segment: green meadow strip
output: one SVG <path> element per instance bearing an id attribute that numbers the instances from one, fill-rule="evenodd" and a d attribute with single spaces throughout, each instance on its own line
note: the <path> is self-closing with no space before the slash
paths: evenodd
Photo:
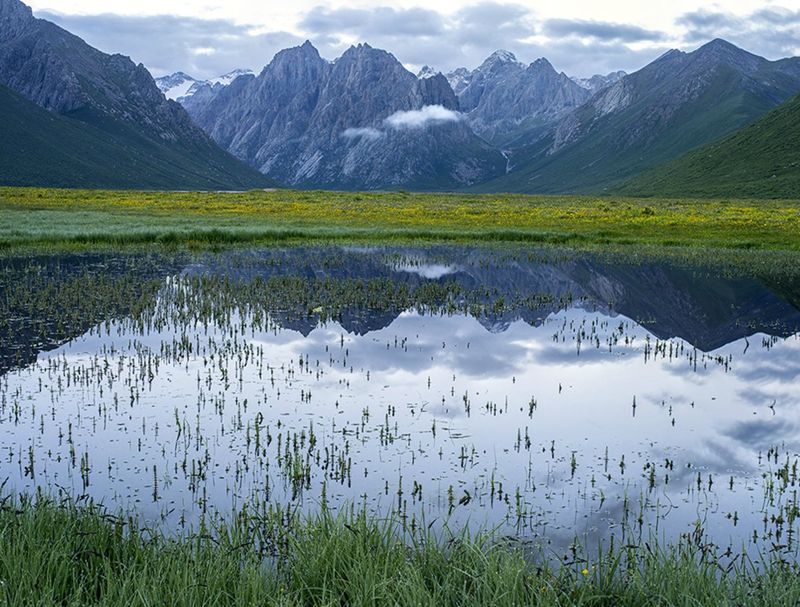
<path id="1" fill-rule="evenodd" d="M 449 534 L 438 538 L 423 530 L 402 538 L 397 521 L 372 519 L 352 509 L 338 514 L 325 510 L 306 520 L 291 512 L 277 511 L 254 519 L 242 514 L 234 522 L 178 538 L 169 538 L 152 529 L 139 527 L 134 519 L 112 515 L 95 506 L 51 501 L 40 496 L 37 500 L 5 498 L 0 513 L 0 596 L 4 605 L 202 606 L 209 605 L 344 605 L 353 606 L 394 605 L 524 605 L 557 606 L 711 605 L 788 606 L 800 603 L 800 578 L 797 564 L 766 558 L 758 564 L 740 559 L 724 567 L 710 551 L 688 539 L 675 546 L 612 547 L 592 557 L 559 564 L 540 559 L 523 544 L 493 539 L 488 535 Z"/>

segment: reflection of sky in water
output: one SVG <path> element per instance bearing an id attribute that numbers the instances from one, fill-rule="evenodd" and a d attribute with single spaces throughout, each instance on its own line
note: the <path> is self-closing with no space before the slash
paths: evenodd
<path id="1" fill-rule="evenodd" d="M 402 314 L 387 327 L 359 336 L 332 322 L 304 335 L 275 327 L 259 331 L 235 317 L 231 328 L 173 327 L 140 336 L 121 323 L 85 335 L 2 379 L 2 473 L 16 490 L 63 487 L 78 495 L 84 491 L 110 505 L 132 508 L 155 520 L 161 514 L 169 526 L 195 521 L 204 509 L 224 515 L 246 503 L 300 504 L 311 510 L 319 503 L 323 482 L 330 503 L 356 502 L 384 514 L 400 506 L 404 514 L 442 522 L 449 511 L 448 491 L 456 503 L 468 494 L 469 504 L 454 506 L 450 525 L 499 525 L 527 536 L 537 534 L 558 543 L 576 533 L 605 538 L 621 523 L 627 498 L 629 524 L 644 510 L 645 529 L 671 537 L 691 530 L 699 516 L 718 543 L 737 547 L 763 525 L 763 473 L 778 466 L 765 460 L 768 449 L 778 446 L 782 459 L 800 449 L 800 337 L 775 340 L 756 334 L 704 355 L 682 340 L 661 342 L 630 319 L 575 308 L 550 315 L 539 327 L 515 320 L 504 332 L 490 332 L 472 317 Z M 277 455 L 287 451 L 310 468 L 310 485 L 297 492 Z M 80 461 L 85 452 L 91 465 L 86 488 L 81 477 Z M 254 442 L 258 423 L 262 450 L 256 454 Z M 336 479 L 342 465 L 350 469 L 344 479 Z M 24 470 L 34 458 L 34 479 Z M 727 517 L 736 511 L 737 526 Z"/>
<path id="2" fill-rule="evenodd" d="M 459 271 L 459 267 L 452 265 L 421 263 L 412 263 L 408 261 L 404 263 L 394 265 L 392 269 L 396 271 L 414 274 L 426 279 L 432 280 L 436 280 L 455 273 Z"/>

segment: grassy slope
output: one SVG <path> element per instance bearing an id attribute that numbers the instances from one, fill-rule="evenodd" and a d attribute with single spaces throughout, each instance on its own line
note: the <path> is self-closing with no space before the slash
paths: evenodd
<path id="1" fill-rule="evenodd" d="M 800 198 L 800 97 L 795 97 L 753 124 L 719 142 L 708 145 L 664 166 L 658 167 L 619 187 L 618 192 L 632 195 L 713 197 L 726 196 L 744 196 L 758 198 Z"/>
<path id="2" fill-rule="evenodd" d="M 731 69 L 720 69 L 702 95 L 683 106 L 677 113 L 659 125 L 646 138 L 635 133 L 639 125 L 646 123 L 654 105 L 653 96 L 646 96 L 639 102 L 621 112 L 610 114 L 599 119 L 583 139 L 551 155 L 547 154 L 551 139 L 541 140 L 529 150 L 523 148 L 515 152 L 512 162 L 517 168 L 506 176 L 477 186 L 472 190 L 482 192 L 526 192 L 531 193 L 602 192 L 651 168 L 674 159 L 699 146 L 723 137 L 752 122 L 774 107 L 774 100 L 739 88 L 739 76 Z"/>
<path id="3" fill-rule="evenodd" d="M 285 517 L 246 522 L 195 537 L 176 541 L 130 528 L 130 522 L 105 515 L 97 510 L 54 505 L 47 502 L 14 504 L 4 499 L 0 515 L 0 595 L 5 606 L 40 605 L 122 606 L 169 605 L 198 607 L 216 605 L 350 605 L 354 607 L 380 605 L 498 605 L 580 606 L 585 605 L 739 605 L 760 606 L 797 605 L 800 600 L 800 581 L 796 567 L 773 559 L 760 573 L 746 567 L 727 571 L 700 547 L 630 549 L 558 568 L 530 566 L 521 551 L 479 539 L 455 538 L 444 546 L 418 532 L 412 546 L 397 539 L 395 523 L 375 523 L 359 515 L 335 518 L 330 514 L 285 528 Z"/>
<path id="4" fill-rule="evenodd" d="M 4 126 L 0 141 L 0 184 L 28 186 L 33 185 L 55 187 L 93 187 L 173 189 L 244 189 L 271 185 L 267 179 L 219 149 L 210 147 L 188 150 L 146 138 L 121 123 L 91 115 L 64 116 L 44 110 L 7 88 L 0 85 L 0 123 Z"/>
<path id="5" fill-rule="evenodd" d="M 800 201 L 648 200 L 568 197 L 488 196 L 445 194 L 370 193 L 279 191 L 235 194 L 96 191 L 0 188 L 0 247 L 140 244 L 153 242 L 180 243 L 224 243 L 347 239 L 382 243 L 391 239 L 445 241 L 513 241 L 584 245 L 652 245 L 662 247 L 732 248 L 800 251 Z"/>

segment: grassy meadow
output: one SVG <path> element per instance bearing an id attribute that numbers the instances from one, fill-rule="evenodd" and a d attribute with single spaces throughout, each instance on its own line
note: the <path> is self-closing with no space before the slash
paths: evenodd
<path id="1" fill-rule="evenodd" d="M 416 241 L 477 243 L 482 242 L 514 242 L 563 245 L 582 248 L 637 245 L 660 248 L 683 248 L 800 251 L 800 201 L 696 200 L 664 200 L 654 199 L 398 193 L 357 193 L 278 190 L 230 193 L 95 191 L 18 188 L 0 188 L 0 249 L 52 247 L 56 248 L 134 245 L 156 243 L 187 245 L 259 244 L 346 241 L 373 243 Z"/>
<path id="2" fill-rule="evenodd" d="M 217 605 L 353 606 L 394 605 L 556 606 L 713 605 L 790 606 L 800 602 L 800 582 L 797 565 L 774 559 L 757 567 L 744 559 L 726 567 L 700 543 L 687 542 L 664 551 L 649 546 L 612 548 L 591 558 L 574 557 L 561 565 L 533 564 L 518 545 L 490 541 L 487 537 L 455 535 L 445 541 L 420 530 L 404 542 L 391 522 L 373 520 L 357 512 L 335 515 L 325 511 L 306 521 L 283 511 L 259 520 L 241 517 L 232 524 L 176 541 L 137 527 L 135 520 L 113 516 L 94 506 L 42 500 L 14 502 L 6 498 L 0 512 L 0 596 L 4 605 L 206 606 Z"/>
<path id="3" fill-rule="evenodd" d="M 595 606 L 722 605 L 787 606 L 800 604 L 800 565 L 773 552 L 754 562 L 742 554 L 719 554 L 700 532 L 683 535 L 679 543 L 605 546 L 596 553 L 545 554 L 515 538 L 457 533 L 437 537 L 422 527 L 410 532 L 396 519 L 377 519 L 346 508 L 335 514 L 324 508 L 310 519 L 292 511 L 276 511 L 267 516 L 240 512 L 226 525 L 199 528 L 180 536 L 169 536 L 134 519 L 84 502 L 58 501 L 39 495 L 0 498 L 0 605 L 177 605 L 320 605 L 488 605 Z M 165 248 L 197 249 L 253 245 L 453 243 L 565 247 L 600 252 L 649 252 L 696 256 L 703 261 L 757 259 L 758 271 L 789 270 L 796 278 L 800 260 L 800 200 L 786 201 L 660 199 L 404 193 L 355 193 L 276 190 L 229 193 L 112 191 L 0 188 L 0 255 L 19 256 L 44 252 Z M 104 317 L 150 313 L 162 279 L 156 268 L 137 284 L 120 272 L 89 281 L 75 276 L 58 285 L 46 273 L 21 273 L 10 266 L 4 272 L 15 281 L 0 303 L 0 338 L 19 330 L 9 320 L 39 311 L 31 333 L 67 340 L 70 326 L 91 326 Z M 454 298 L 451 285 L 431 285 L 416 295 L 384 282 L 306 285 L 286 278 L 246 288 L 209 282 L 220 299 L 260 307 L 297 305 L 322 317 L 331 308 L 437 306 Z M 465 311 L 482 310 L 478 296 L 457 292 Z M 779 286 L 788 301 L 797 302 L 796 281 Z M 793 501 L 789 525 L 800 515 Z M 197 311 L 210 314 L 217 310 L 208 304 Z"/>

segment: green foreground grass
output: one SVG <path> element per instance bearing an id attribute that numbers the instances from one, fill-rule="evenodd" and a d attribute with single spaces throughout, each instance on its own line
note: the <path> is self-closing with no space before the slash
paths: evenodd
<path id="1" fill-rule="evenodd" d="M 515 242 L 566 245 L 582 248 L 620 246 L 787 251 L 800 252 L 800 201 L 688 200 L 441 194 L 312 192 L 279 190 L 230 193 L 135 192 L 17 188 L 0 188 L 0 245 L 1 249 L 99 247 L 159 244 L 195 246 L 346 241 L 374 243 L 405 242 Z"/>
<path id="2" fill-rule="evenodd" d="M 447 542 L 435 541 L 423 532 L 415 534 L 412 541 L 400 541 L 393 523 L 377 522 L 357 514 L 335 516 L 323 513 L 311 520 L 290 525 L 285 514 L 261 519 L 241 518 L 235 524 L 181 539 L 169 539 L 93 508 L 44 501 L 5 501 L 0 513 L 0 595 L 3 605 L 92 605 L 119 606 L 172 605 L 176 606 L 247 605 L 494 605 L 709 605 L 788 606 L 800 603 L 800 579 L 797 567 L 775 559 L 759 570 L 749 565 L 723 569 L 699 544 L 664 550 L 628 548 L 587 561 L 580 560 L 555 568 L 534 565 L 525 550 L 491 542 L 486 538 L 453 537 Z"/>

